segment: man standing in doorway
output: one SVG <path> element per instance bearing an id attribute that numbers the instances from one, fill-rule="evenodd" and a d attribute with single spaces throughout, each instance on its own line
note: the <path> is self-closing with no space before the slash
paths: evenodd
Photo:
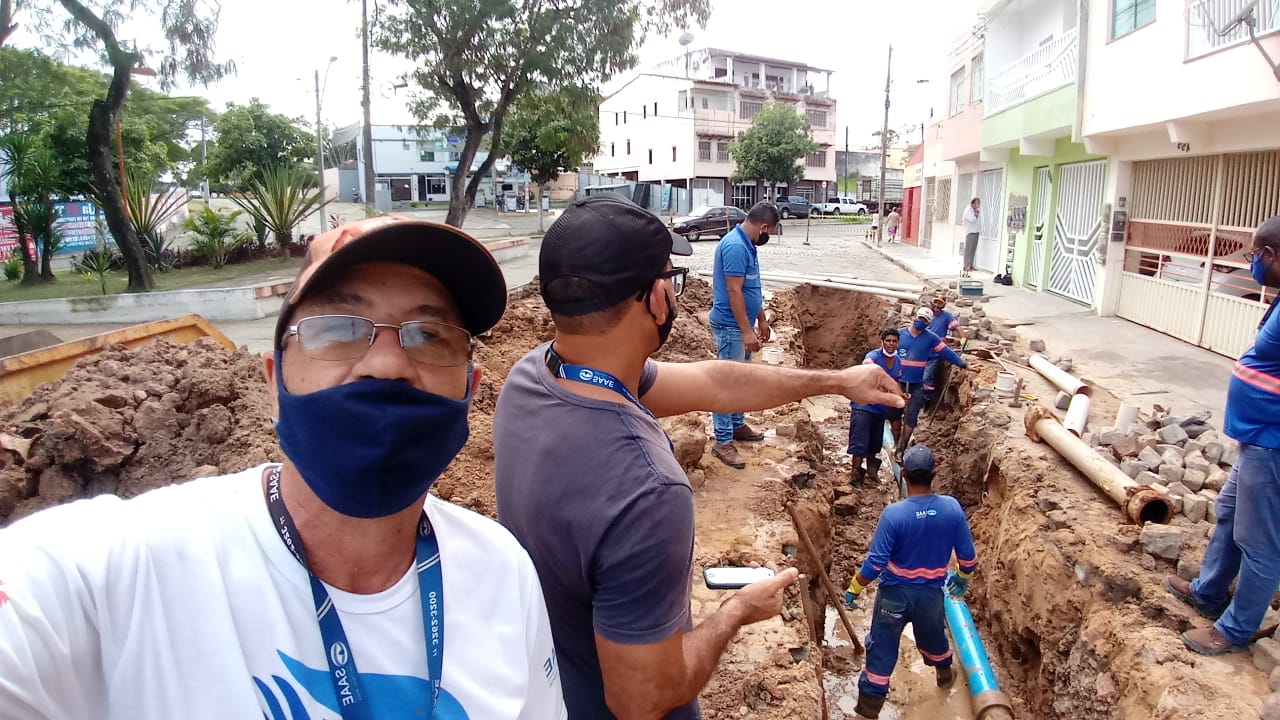
<path id="1" fill-rule="evenodd" d="M 867 559 L 850 581 L 844 601 L 851 609 L 864 589 L 879 577 L 882 583 L 874 605 L 871 628 L 866 646 L 866 663 L 858 683 L 859 694 L 854 714 L 863 718 L 878 718 L 888 693 L 890 677 L 898 660 L 900 638 L 907 623 L 911 623 L 915 642 L 925 665 L 934 667 L 937 687 L 947 689 L 954 683 L 953 656 L 945 630 L 944 591 L 958 597 L 966 592 L 978 561 L 966 513 L 955 498 L 932 492 L 935 469 L 934 455 L 928 446 L 920 445 L 908 450 L 901 469 L 907 483 L 908 497 L 884 508 L 876 528 Z M 948 568 L 954 550 L 959 571 L 948 578 Z"/>
<path id="2" fill-rule="evenodd" d="M 1240 443 L 1239 457 L 1216 502 L 1216 525 L 1198 577 L 1189 582 L 1172 575 L 1165 578 L 1166 589 L 1216 622 L 1210 627 L 1193 629 L 1181 634 L 1186 647 L 1200 654 L 1211 655 L 1245 651 L 1261 623 L 1280 582 L 1280 412 L 1280 313 L 1274 300 L 1261 321 L 1254 345 L 1237 360 L 1229 385 L 1223 432 Z M 1253 279 L 1264 288 L 1280 288 L 1280 216 L 1265 221 L 1255 233 L 1250 251 L 1245 254 Z M 1231 582 L 1236 581 L 1234 596 L 1228 594 Z"/>
<path id="3" fill-rule="evenodd" d="M 751 208 L 745 221 L 724 237 L 716 248 L 713 269 L 713 304 L 709 318 L 719 360 L 750 361 L 752 353 L 759 352 L 763 343 L 770 341 L 771 330 L 768 320 L 761 311 L 763 300 L 757 249 L 768 241 L 770 232 L 778 226 L 780 218 L 776 206 L 762 201 Z M 712 454 L 730 467 L 741 469 L 746 465 L 734 442 L 758 442 L 764 439 L 764 434 L 747 425 L 743 414 L 715 413 L 713 417 L 715 440 Z"/>
<path id="4" fill-rule="evenodd" d="M 965 243 L 963 253 L 963 277 L 968 277 L 974 269 L 977 248 L 981 230 L 981 199 L 975 196 L 965 210 L 963 216 L 963 228 L 965 235 Z"/>

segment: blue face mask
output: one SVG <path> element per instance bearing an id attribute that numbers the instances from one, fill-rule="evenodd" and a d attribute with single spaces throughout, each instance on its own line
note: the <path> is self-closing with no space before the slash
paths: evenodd
<path id="1" fill-rule="evenodd" d="M 1265 249 L 1258 252 L 1254 257 L 1250 265 L 1250 274 L 1253 280 L 1261 286 L 1268 286 L 1266 279 L 1267 273 L 1276 260 L 1275 249 L 1271 249 L 1271 261 L 1264 264 L 1263 259 Z"/>
<path id="2" fill-rule="evenodd" d="M 279 416 L 276 428 L 282 450 L 312 490 L 327 506 L 344 515 L 362 518 L 384 517 L 402 511 L 417 502 L 458 454 L 468 438 L 469 384 L 466 398 L 458 400 L 426 392 L 399 381 L 364 379 L 305 394 L 292 394 L 283 386 L 280 350 L 276 351 Z"/>
<path id="3" fill-rule="evenodd" d="M 912 324 L 915 329 L 921 331 L 927 329 L 928 323 L 923 320 L 919 319 L 915 319 Z"/>

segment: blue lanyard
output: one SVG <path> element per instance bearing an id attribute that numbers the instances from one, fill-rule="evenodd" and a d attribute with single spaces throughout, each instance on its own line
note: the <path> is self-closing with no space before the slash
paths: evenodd
<path id="1" fill-rule="evenodd" d="M 374 720 L 369 700 L 361 690 L 360 675 L 339 617 L 323 584 L 310 571 L 300 544 L 300 536 L 280 493 L 280 467 L 276 466 L 269 474 L 266 489 L 269 511 L 284 544 L 308 573 L 317 617 L 333 686 L 343 720 Z M 430 707 L 426 717 L 432 718 L 441 687 L 444 636 L 443 585 L 438 543 L 425 512 L 421 516 L 416 546 L 416 565 L 426 638 L 428 642 L 428 670 L 431 687 Z"/>
<path id="2" fill-rule="evenodd" d="M 621 380 L 607 372 L 585 366 L 566 363 L 554 350 L 554 346 L 549 346 L 545 358 L 546 366 L 556 377 L 608 389 L 620 395 L 656 422 L 657 418 L 648 408 L 641 404 Z M 674 455 L 674 444 L 667 435 L 668 441 Z"/>

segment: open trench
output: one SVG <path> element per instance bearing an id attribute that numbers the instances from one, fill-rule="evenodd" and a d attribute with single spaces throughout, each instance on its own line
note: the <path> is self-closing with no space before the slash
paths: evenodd
<path id="1" fill-rule="evenodd" d="M 1161 588 L 1162 579 L 1176 568 L 1141 551 L 1138 526 L 1126 523 L 1118 507 L 1049 447 L 1028 440 L 1021 421 L 1029 403 L 1015 409 L 990 397 L 998 366 L 970 358 L 981 372 L 957 374 L 944 395 L 922 418 L 913 440 L 932 446 L 939 461 L 935 491 L 956 496 L 968 514 L 981 562 L 967 600 L 1002 688 L 1017 718 L 1257 718 L 1268 689 L 1266 676 L 1253 666 L 1248 654 L 1212 658 L 1193 655 L 1182 646 L 1178 633 L 1206 623 Z M 878 330 L 899 325 L 907 306 L 849 291 L 801 286 L 778 297 L 779 313 L 797 327 L 792 350 L 807 366 L 836 369 L 853 364 L 878 343 Z M 844 452 L 849 407 L 840 398 L 822 399 L 831 416 L 819 423 L 829 461 L 815 483 L 829 488 L 833 512 L 814 516 L 830 520 L 830 573 L 840 591 L 864 558 L 881 509 L 899 498 L 886 463 L 878 482 L 855 488 L 846 485 L 850 466 Z M 882 718 L 973 718 L 961 672 L 952 691 L 938 691 L 907 630 Z M 825 622 L 824 681 L 828 717 L 852 718 L 860 658 L 854 658 L 830 608 Z M 1184 557 L 1199 558 L 1207 538 L 1204 523 L 1190 526 Z M 1100 417 L 1117 404 L 1105 389 L 1095 388 L 1095 426 L 1110 424 Z M 1031 391 L 1052 399 L 1053 390 L 1020 367 Z M 859 634 L 869 629 L 869 612 L 864 609 L 851 613 Z M 859 605 L 870 609 L 877 585 Z"/>

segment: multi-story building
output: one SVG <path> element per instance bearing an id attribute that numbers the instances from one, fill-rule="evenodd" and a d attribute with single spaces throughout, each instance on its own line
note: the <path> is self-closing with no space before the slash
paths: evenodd
<path id="1" fill-rule="evenodd" d="M 729 141 L 750 127 L 754 116 L 767 102 L 785 103 L 808 118 L 818 150 L 804 159 L 805 177 L 791 188 L 765 188 L 770 195 L 788 193 L 815 199 L 822 194 L 824 183 L 834 189 L 837 169 L 834 160 L 836 101 L 829 96 L 830 72 L 801 63 L 714 49 L 692 51 L 631 78 L 601 102 L 601 151 L 592 163 L 595 172 L 634 181 L 660 183 L 691 190 L 692 205 L 729 204 L 748 206 L 758 199 L 756 182 L 731 183 L 736 166 L 728 152 Z"/>
<path id="2" fill-rule="evenodd" d="M 449 136 L 442 131 L 426 127 L 383 125 L 372 125 L 371 129 L 373 150 L 373 163 L 376 183 L 390 187 L 392 203 L 421 202 L 448 202 L 450 194 L 450 182 L 460 157 L 462 138 Z M 339 198 L 346 201 L 356 196 L 363 200 L 363 178 L 365 159 L 360 139 L 363 125 L 357 124 L 334 131 L 332 141 L 335 146 L 354 144 L 353 160 L 339 171 Z M 488 156 L 487 151 L 480 150 L 471 164 L 473 172 Z M 495 192 L 491 187 L 483 189 L 486 200 L 491 203 Z M 507 169 L 504 164 L 496 170 L 503 172 Z"/>
<path id="3" fill-rule="evenodd" d="M 1115 215 L 1104 255 L 1108 271 L 1099 306 L 1103 314 L 1115 314 L 1233 358 L 1248 347 L 1267 303 L 1276 295 L 1252 282 L 1244 256 L 1257 225 L 1280 212 L 1280 74 L 1250 38 L 1250 26 L 1270 61 L 1280 61 L 1280 0 L 1091 0 L 1081 48 L 1085 48 L 1080 134 L 1090 151 L 1111 157 L 1103 198 Z"/>

